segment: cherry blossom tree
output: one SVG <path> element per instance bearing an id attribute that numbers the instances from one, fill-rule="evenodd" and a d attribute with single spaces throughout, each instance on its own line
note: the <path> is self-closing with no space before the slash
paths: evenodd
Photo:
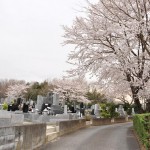
<path id="1" fill-rule="evenodd" d="M 50 83 L 57 86 L 55 87 L 54 92 L 56 92 L 60 94 L 61 100 L 77 101 L 78 102 L 88 103 L 90 102 L 85 96 L 85 95 L 88 90 L 88 85 L 84 80 L 80 78 L 75 78 L 77 79 L 55 79 Z"/>
<path id="2" fill-rule="evenodd" d="M 148 82 L 150 78 L 150 37 L 150 1 L 148 0 L 99 0 L 99 2 L 95 4 L 88 2 L 88 6 L 85 11 L 86 16 L 82 17 L 76 17 L 71 27 L 64 26 L 64 30 L 65 32 L 64 37 L 65 39 L 64 44 L 73 44 L 76 48 L 70 52 L 68 62 L 77 67 L 69 71 L 70 74 L 74 75 L 83 75 L 89 72 L 93 75 L 95 75 L 99 81 L 107 86 L 107 83 L 113 82 L 113 83 L 118 81 L 123 83 L 117 85 L 120 89 L 125 90 L 119 85 L 124 85 L 128 84 L 131 91 L 133 100 L 139 111 L 142 112 L 142 108 L 139 99 L 138 94 Z"/>
<path id="3" fill-rule="evenodd" d="M 0 80 L 0 98 L 5 98 L 6 97 L 6 93 L 7 89 L 10 85 L 21 84 L 25 83 L 25 81 L 23 80 L 19 80 L 11 79 L 7 80 L 9 79 L 2 79 L 4 80 Z"/>
<path id="4" fill-rule="evenodd" d="M 7 97 L 18 98 L 23 98 L 25 93 L 26 93 L 28 88 L 30 87 L 24 83 L 17 83 L 13 85 L 10 85 L 7 89 L 6 95 Z"/>

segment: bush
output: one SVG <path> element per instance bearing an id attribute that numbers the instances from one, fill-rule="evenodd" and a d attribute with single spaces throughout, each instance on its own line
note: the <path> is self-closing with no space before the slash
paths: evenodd
<path id="1" fill-rule="evenodd" d="M 149 114 L 145 114 L 135 115 L 133 118 L 133 123 L 135 131 L 137 134 L 140 140 L 146 149 L 146 150 L 150 150 L 150 112 Z"/>
<path id="2" fill-rule="evenodd" d="M 8 110 L 8 105 L 5 101 L 3 105 L 3 110 Z"/>
<path id="3" fill-rule="evenodd" d="M 113 103 L 102 103 L 100 104 L 101 110 L 101 116 L 104 118 L 114 118 L 119 116 L 120 115 L 116 112 L 115 111 L 116 105 Z"/>
<path id="4" fill-rule="evenodd" d="M 110 113 L 108 111 L 107 104 L 106 103 L 102 103 L 100 104 L 101 110 L 100 115 L 104 118 L 110 118 Z"/>

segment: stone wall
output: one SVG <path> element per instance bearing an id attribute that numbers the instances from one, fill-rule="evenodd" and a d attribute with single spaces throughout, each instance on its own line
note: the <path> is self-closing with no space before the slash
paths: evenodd
<path id="1" fill-rule="evenodd" d="M 30 124 L 28 125 L 19 125 L 7 127 L 0 127 L 0 150 L 32 150 L 36 149 L 44 144 L 45 144 L 46 132 L 46 124 Z"/>
<path id="2" fill-rule="evenodd" d="M 84 119 L 79 119 L 77 120 L 72 120 L 62 121 L 58 123 L 59 129 L 59 136 L 63 135 L 67 133 L 75 131 L 81 128 L 86 127 L 86 120 Z"/>
<path id="3" fill-rule="evenodd" d="M 130 119 L 127 117 L 120 117 L 118 118 L 111 118 L 113 119 L 109 118 L 93 118 L 92 121 L 92 125 L 95 126 L 106 125 L 118 123 L 124 123 L 130 121 L 132 121 L 132 117 L 130 117 Z"/>
<path id="4" fill-rule="evenodd" d="M 109 118 L 93 118 L 92 120 L 92 124 L 93 126 L 106 125 L 111 124 L 111 119 Z"/>
<path id="5" fill-rule="evenodd" d="M 46 130 L 46 124 L 31 124 L 29 125 L 15 126 L 15 138 L 16 146 L 16 150 L 33 150 L 39 147 L 44 144 L 45 144 Z"/>
<path id="6" fill-rule="evenodd" d="M 6 127 L 7 125 L 7 127 L 11 125 L 11 119 L 12 121 L 11 117 L 11 113 L 4 110 L 0 110 L 0 127 Z"/>
<path id="7" fill-rule="evenodd" d="M 121 117 L 117 118 L 114 118 L 114 123 L 122 123 L 127 121 L 125 117 Z"/>
<path id="8" fill-rule="evenodd" d="M 0 127 L 0 150 L 15 150 L 15 128 L 13 127 Z"/>

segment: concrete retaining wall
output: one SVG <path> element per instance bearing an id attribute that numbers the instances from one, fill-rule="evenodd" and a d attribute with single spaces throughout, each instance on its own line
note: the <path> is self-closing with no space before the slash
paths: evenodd
<path id="1" fill-rule="evenodd" d="M 62 121 L 58 123 L 59 129 L 59 136 L 63 135 L 67 133 L 75 131 L 81 128 L 86 127 L 86 120 L 84 119 L 80 119 L 78 120 L 72 120 Z"/>
<path id="2" fill-rule="evenodd" d="M 129 120 L 126 119 L 128 118 L 120 117 L 118 118 L 114 118 L 114 123 L 123 123 Z"/>
<path id="3" fill-rule="evenodd" d="M 92 125 L 95 126 L 106 125 L 118 123 L 122 123 L 126 122 L 131 121 L 131 117 L 129 121 L 128 117 L 120 117 L 118 118 L 112 118 L 114 119 L 108 118 L 93 118 L 92 121 Z"/>
<path id="4" fill-rule="evenodd" d="M 31 124 L 29 125 L 21 125 L 6 127 L 0 127 L 0 150 L 32 150 L 36 149 L 44 144 L 45 144 L 46 132 L 46 124 Z"/>
<path id="5" fill-rule="evenodd" d="M 15 128 L 13 127 L 0 127 L 0 150 L 15 150 Z"/>
<path id="6" fill-rule="evenodd" d="M 93 118 L 92 120 L 92 124 L 93 126 L 106 125 L 111 124 L 111 119 L 109 118 Z"/>
<path id="7" fill-rule="evenodd" d="M 45 144 L 46 130 L 46 124 L 31 124 L 29 125 L 15 126 L 15 138 L 16 146 L 16 150 L 33 150 L 39 147 L 44 144 Z"/>

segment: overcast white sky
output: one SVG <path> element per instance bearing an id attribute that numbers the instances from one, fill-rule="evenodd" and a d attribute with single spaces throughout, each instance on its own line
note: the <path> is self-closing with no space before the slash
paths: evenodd
<path id="1" fill-rule="evenodd" d="M 38 81 L 40 82 L 46 79 L 52 79 L 56 77 L 59 78 L 63 75 L 65 70 L 69 69 L 70 67 L 66 62 L 69 50 L 73 50 L 68 46 L 62 46 L 63 38 L 62 39 L 63 31 L 61 25 L 71 25 L 73 20 L 77 14 L 77 10 L 80 10 L 80 6 L 85 6 L 85 0 L 0 0 L 0 79 L 19 79 L 29 81 Z"/>

